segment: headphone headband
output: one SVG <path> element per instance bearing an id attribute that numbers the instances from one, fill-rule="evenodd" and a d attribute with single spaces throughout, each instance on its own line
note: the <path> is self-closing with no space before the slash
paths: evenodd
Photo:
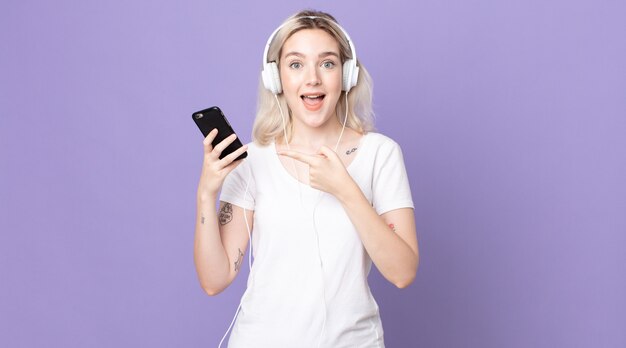
<path id="1" fill-rule="evenodd" d="M 274 30 L 267 41 L 263 55 L 263 66 L 262 77 L 265 87 L 274 94 L 282 93 L 282 89 L 278 72 L 278 68 L 275 62 L 268 62 L 268 53 L 273 40 L 277 34 L 283 27 L 292 22 L 303 18 L 314 19 L 322 19 L 332 23 L 339 29 L 346 39 L 351 52 L 352 58 L 345 61 L 343 71 L 343 90 L 347 92 L 358 83 L 357 82 L 359 69 L 356 65 L 357 58 L 355 48 L 349 35 L 338 23 L 328 18 L 319 16 L 300 16 L 287 21 Z"/>

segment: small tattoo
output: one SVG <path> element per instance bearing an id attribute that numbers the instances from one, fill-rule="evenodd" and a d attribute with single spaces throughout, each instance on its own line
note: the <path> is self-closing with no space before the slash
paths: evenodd
<path id="1" fill-rule="evenodd" d="M 221 225 L 225 225 L 231 221 L 233 216 L 232 212 L 232 204 L 230 203 L 225 203 L 223 207 L 220 210 L 219 217 L 219 221 Z"/>
<path id="2" fill-rule="evenodd" d="M 349 155 L 351 154 L 357 150 L 357 147 L 352 148 L 351 150 L 347 150 L 345 153 L 347 154 L 345 155 Z"/>
<path id="3" fill-rule="evenodd" d="M 388 225 L 394 233 L 395 231 L 396 233 L 396 229 L 394 224 L 390 224 Z"/>
<path id="4" fill-rule="evenodd" d="M 239 247 L 238 250 L 238 257 L 237 261 L 234 262 L 236 273 L 240 269 L 243 256 L 244 256 Z"/>
<path id="5" fill-rule="evenodd" d="M 201 218 L 201 224 L 204 224 L 205 220 L 205 218 L 203 215 Z"/>

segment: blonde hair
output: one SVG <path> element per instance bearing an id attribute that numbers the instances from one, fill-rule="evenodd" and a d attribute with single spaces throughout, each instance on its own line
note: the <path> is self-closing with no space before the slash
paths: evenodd
<path id="1" fill-rule="evenodd" d="M 333 37 L 340 45 L 340 57 L 342 64 L 348 59 L 352 59 L 351 52 L 347 39 L 343 35 L 334 17 L 324 12 L 308 10 L 298 13 L 288 18 L 273 39 L 268 52 L 268 61 L 274 61 L 280 66 L 279 60 L 283 46 L 287 39 L 297 31 L 305 29 L 319 29 L 323 30 Z M 356 86 L 352 87 L 348 94 L 348 105 L 346 105 L 345 91 L 341 92 L 335 111 L 339 122 L 343 124 L 343 118 L 348 107 L 346 126 L 360 133 L 365 133 L 374 130 L 372 103 L 372 94 L 373 84 L 370 76 L 363 65 L 357 61 L 360 70 Z M 265 88 L 261 78 L 259 82 L 257 111 L 252 133 L 252 140 L 261 145 L 267 145 L 283 133 L 283 126 L 279 107 L 273 94 Z M 285 118 L 287 138 L 291 140 L 293 126 L 291 112 L 282 93 L 277 96 L 283 110 L 287 110 L 286 120 Z"/>

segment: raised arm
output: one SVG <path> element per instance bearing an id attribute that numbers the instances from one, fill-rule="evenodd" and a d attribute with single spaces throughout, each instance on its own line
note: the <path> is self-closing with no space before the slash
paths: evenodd
<path id="1" fill-rule="evenodd" d="M 199 193 L 194 247 L 194 260 L 199 281 L 201 286 L 207 294 L 212 296 L 218 294 L 230 285 L 241 269 L 248 242 L 248 233 L 245 223 L 243 209 L 230 203 L 220 202 L 219 212 L 216 212 L 215 205 L 216 200 L 209 197 L 203 198 Z M 247 210 L 246 215 L 251 230 L 252 229 L 253 211 Z"/>
<path id="2" fill-rule="evenodd" d="M 226 288 L 233 280 L 238 273 L 244 256 L 248 241 L 248 231 L 246 227 L 242 208 L 225 202 L 220 202 L 219 213 L 216 211 L 217 195 L 227 175 L 239 165 L 241 161 L 232 162 L 247 149 L 246 145 L 220 160 L 219 155 L 237 136 L 232 135 L 213 148 L 211 144 L 218 131 L 214 130 L 207 135 L 204 141 L 204 160 L 197 193 L 197 205 L 196 224 L 194 242 L 194 261 L 199 282 L 204 291 L 210 295 L 216 295 Z M 247 211 L 246 216 L 252 229 L 253 211 Z"/>

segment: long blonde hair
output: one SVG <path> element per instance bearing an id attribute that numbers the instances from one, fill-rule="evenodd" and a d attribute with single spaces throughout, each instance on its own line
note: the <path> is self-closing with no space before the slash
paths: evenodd
<path id="1" fill-rule="evenodd" d="M 305 29 L 319 29 L 323 30 L 333 37 L 340 45 L 340 57 L 342 64 L 348 59 L 352 59 L 351 52 L 347 39 L 343 35 L 334 17 L 324 12 L 308 10 L 298 13 L 288 18 L 273 39 L 268 51 L 268 61 L 274 61 L 280 66 L 279 60 L 282 48 L 286 40 L 297 31 Z M 349 106 L 346 123 L 346 127 L 350 128 L 360 133 L 365 133 L 374 129 L 372 103 L 372 94 L 373 84 L 370 76 L 364 66 L 357 59 L 357 64 L 360 70 L 356 86 L 350 89 L 348 96 L 348 106 L 345 100 L 345 91 L 341 92 L 335 111 L 339 122 L 343 123 L 346 107 Z M 279 107 L 273 94 L 265 88 L 261 78 L 259 82 L 257 111 L 252 133 L 252 140 L 261 145 L 267 145 L 283 133 L 283 127 Z M 287 138 L 291 140 L 293 126 L 291 112 L 282 93 L 277 96 L 283 110 L 287 110 L 286 125 Z"/>

